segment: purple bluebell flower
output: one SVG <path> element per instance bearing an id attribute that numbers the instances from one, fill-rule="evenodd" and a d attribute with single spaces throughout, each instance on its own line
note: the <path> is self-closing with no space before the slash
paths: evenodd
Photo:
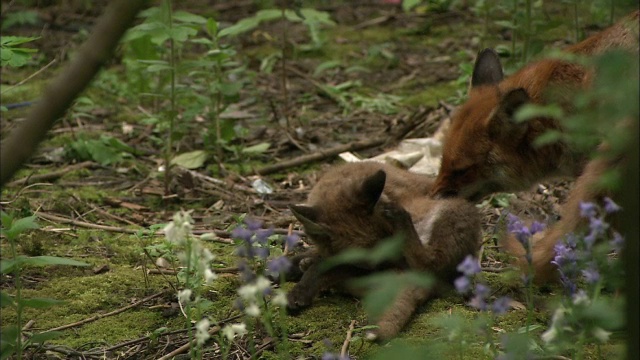
<path id="1" fill-rule="evenodd" d="M 293 249 L 300 241 L 300 237 L 295 233 L 292 234 L 285 237 L 285 243 L 288 249 Z"/>
<path id="2" fill-rule="evenodd" d="M 477 260 L 471 255 L 467 255 L 463 261 L 457 266 L 457 270 L 467 276 L 470 276 L 480 272 L 481 268 L 480 267 Z"/>
<path id="3" fill-rule="evenodd" d="M 546 226 L 545 224 L 537 221 L 534 221 L 531 226 L 530 229 L 531 235 L 541 232 L 545 230 Z"/>
<path id="4" fill-rule="evenodd" d="M 600 275 L 595 264 L 591 263 L 587 268 L 582 270 L 582 274 L 586 282 L 590 284 L 594 284 L 598 282 L 600 278 Z"/>
<path id="5" fill-rule="evenodd" d="M 265 259 L 269 256 L 270 252 L 269 248 L 263 247 L 253 247 L 253 251 L 254 255 L 264 260 Z"/>
<path id="6" fill-rule="evenodd" d="M 514 235 L 519 242 L 523 245 L 525 249 L 528 249 L 528 245 L 530 237 L 531 237 L 532 233 L 528 227 L 524 225 L 520 219 L 516 215 L 509 214 L 508 219 L 507 230 Z M 540 227 L 537 224 L 536 227 Z"/>
<path id="7" fill-rule="evenodd" d="M 598 218 L 592 218 L 591 217 L 589 226 L 592 232 L 594 232 L 600 235 L 604 234 L 607 229 L 608 229 L 609 225 L 609 224 L 602 219 Z"/>
<path id="8" fill-rule="evenodd" d="M 604 206 L 605 212 L 609 214 L 617 212 L 623 209 L 611 199 L 612 198 L 606 197 L 602 200 L 604 201 Z"/>
<path id="9" fill-rule="evenodd" d="M 512 233 L 519 230 L 523 225 L 521 221 L 517 216 L 510 213 L 507 216 L 507 230 L 511 233 Z"/>
<path id="10" fill-rule="evenodd" d="M 470 288 L 471 283 L 469 278 L 468 277 L 463 275 L 459 277 L 454 281 L 454 285 L 458 293 L 464 294 L 468 292 Z"/>
<path id="11" fill-rule="evenodd" d="M 266 244 L 266 243 L 268 239 L 274 232 L 273 228 L 268 228 L 270 229 L 261 229 L 257 231 L 256 232 L 256 241 L 262 245 Z"/>
<path id="12" fill-rule="evenodd" d="M 597 207 L 594 203 L 588 202 L 580 202 L 580 205 L 579 205 L 581 216 L 585 218 L 592 218 L 596 216 L 598 211 Z"/>
<path id="13" fill-rule="evenodd" d="M 624 245 L 624 237 L 619 233 L 614 231 L 613 236 L 613 237 L 611 241 L 611 245 L 613 249 L 616 253 L 619 253 L 622 249 Z"/>
<path id="14" fill-rule="evenodd" d="M 498 298 L 493 302 L 492 306 L 492 310 L 494 314 L 499 315 L 506 313 L 510 307 L 510 305 L 511 299 L 507 297 L 503 296 Z"/>
<path id="15" fill-rule="evenodd" d="M 291 267 L 291 263 L 289 259 L 285 256 L 281 256 L 271 260 L 267 263 L 267 270 L 271 273 L 277 275 L 282 273 L 286 273 L 290 268 Z"/>
<path id="16" fill-rule="evenodd" d="M 577 259 L 574 248 L 565 243 L 561 241 L 556 244 L 554 248 L 556 254 L 552 263 L 560 267 L 570 263 L 574 263 Z"/>
<path id="17" fill-rule="evenodd" d="M 484 298 L 488 297 L 489 293 L 490 293 L 490 289 L 489 287 L 485 285 L 480 283 L 481 284 L 476 284 L 475 291 L 476 294 L 481 296 Z"/>
<path id="18" fill-rule="evenodd" d="M 245 242 L 251 243 L 252 238 L 254 234 L 254 232 L 248 229 L 241 226 L 238 226 L 233 230 L 231 234 L 232 238 L 247 241 Z"/>
<path id="19" fill-rule="evenodd" d="M 584 236 L 584 238 L 583 239 L 587 249 L 591 249 L 593 245 L 596 241 L 598 237 L 598 232 L 594 231 L 591 231 L 588 235 Z"/>
<path id="20" fill-rule="evenodd" d="M 487 304 L 484 298 L 476 294 L 470 301 L 469 304 L 470 306 L 482 311 L 486 310 L 487 308 Z"/>
<path id="21" fill-rule="evenodd" d="M 262 228 L 263 224 L 263 222 L 257 219 L 255 219 L 247 217 L 247 218 L 244 219 L 244 221 L 247 227 L 247 229 L 254 232 Z"/>

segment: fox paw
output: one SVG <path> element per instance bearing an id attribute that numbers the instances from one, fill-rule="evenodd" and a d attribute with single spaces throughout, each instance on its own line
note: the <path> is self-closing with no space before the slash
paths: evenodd
<path id="1" fill-rule="evenodd" d="M 295 286 L 287 295 L 287 310 L 290 314 L 294 314 L 298 313 L 305 308 L 309 307 L 312 302 L 312 297 L 305 293 L 301 291 L 296 291 Z"/>

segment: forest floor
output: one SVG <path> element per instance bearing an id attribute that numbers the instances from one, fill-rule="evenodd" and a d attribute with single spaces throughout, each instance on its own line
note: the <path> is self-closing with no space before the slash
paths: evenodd
<path id="1" fill-rule="evenodd" d="M 53 255 L 73 258 L 91 264 L 88 268 L 63 266 L 29 267 L 22 273 L 23 297 L 63 299 L 64 303 L 44 310 L 26 309 L 23 318 L 33 333 L 70 324 L 44 348 L 29 350 L 32 358 L 88 358 L 151 359 L 173 350 L 185 342 L 185 333 L 166 334 L 153 341 L 149 337 L 158 329 L 183 330 L 185 322 L 170 285 L 175 279 L 154 272 L 156 259 L 148 249 L 165 241 L 153 225 L 166 224 L 179 209 L 192 210 L 195 234 L 215 232 L 217 238 L 205 244 L 214 254 L 219 277 L 206 293 L 212 303 L 207 315 L 222 323 L 240 313 L 233 305 L 239 283 L 230 232 L 245 214 L 284 234 L 302 229 L 286 206 L 303 202 L 323 170 L 340 161 L 334 148 L 352 143 L 351 150 L 363 159 L 393 148 L 400 139 L 428 137 L 464 98 L 470 65 L 481 47 L 511 46 L 510 31 L 492 23 L 484 39 L 485 22 L 468 10 L 423 10 L 406 13 L 396 6 L 373 1 L 362 1 L 348 5 L 328 0 L 315 9 L 327 12 L 336 25 L 320 28 L 321 40 L 314 47 L 308 29 L 301 23 L 270 21 L 229 40 L 245 67 L 238 76 L 245 84 L 222 117 L 236 132 L 219 157 L 209 147 L 204 165 L 192 170 L 175 168 L 171 182 L 165 185 L 161 164 L 166 130 L 151 120 L 169 105 L 166 97 L 151 100 L 137 96 L 125 63 L 127 54 L 119 53 L 51 132 L 36 154 L 2 191 L 2 211 L 21 217 L 35 214 L 41 227 L 20 237 L 18 252 L 28 255 Z M 37 36 L 37 55 L 25 68 L 2 68 L 2 105 L 36 100 L 48 82 L 64 67 L 102 10 L 101 6 L 87 7 L 72 1 L 63 6 L 52 5 L 34 8 L 40 18 L 36 24 L 12 27 L 3 34 Z M 497 251 L 498 221 L 504 207 L 529 218 L 554 221 L 570 184 L 559 182 L 540 186 L 528 192 L 493 196 L 478 205 L 484 216 L 483 268 L 495 294 L 511 296 L 515 305 L 525 303 L 519 274 L 509 270 L 507 258 Z M 360 300 L 330 292 L 318 298 L 310 309 L 284 319 L 290 335 L 292 356 L 314 359 L 327 351 L 338 352 L 353 319 L 357 330 L 368 323 Z M 426 340 L 447 342 L 447 336 L 431 319 L 456 313 L 472 321 L 478 312 L 465 304 L 465 298 L 452 292 L 424 305 L 398 338 L 415 344 Z M 191 2 L 174 7 L 230 25 L 257 12 L 257 1 Z M 206 148 L 202 134 L 212 127 L 205 113 L 191 113 L 187 105 L 178 104 L 180 134 L 173 143 L 179 154 Z M 550 320 L 547 304 L 559 290 L 553 287 L 536 291 L 535 332 L 542 333 Z M 520 329 L 526 315 L 525 308 L 516 306 L 494 323 L 491 331 L 498 333 Z M 572 43 L 571 23 L 537 35 L 550 48 Z M 364 342 L 361 338 L 352 341 L 349 352 L 352 358 L 369 358 L 389 345 Z M 128 147 L 106 151 L 117 160 L 107 164 L 85 147 L 98 141 L 108 148 L 114 143 L 103 139 L 116 139 Z M 2 137 L 23 120 L 30 107 L 2 112 Z M 278 358 L 271 338 L 255 334 L 263 358 Z M 568 18 L 569 7 L 540 11 L 540 17 L 549 22 Z M 471 342 L 463 358 L 488 358 L 481 341 Z M 269 167 L 305 155 L 326 153 L 293 166 L 269 171 Z M 11 294 L 15 293 L 13 276 L 1 275 L 0 287 Z M 4 307 L 0 318 L 3 325 L 16 322 L 14 310 Z M 270 63 L 268 57 L 281 52 L 285 33 L 285 73 L 280 60 Z M 56 62 L 25 83 L 5 91 L 56 58 Z M 584 31 L 602 28 L 584 14 Z M 241 343 L 233 350 L 232 359 L 247 356 Z M 189 47 L 182 57 L 198 58 L 198 47 Z M 273 190 L 267 194 L 254 185 L 259 178 Z M 615 357 L 619 347 L 607 346 L 601 350 Z M 2 242 L 2 259 L 9 257 L 7 241 Z M 219 358 L 213 345 L 205 358 Z M 187 92 L 190 83 L 187 77 L 178 80 Z M 117 313 L 110 313 L 135 303 L 133 307 Z M 268 149 L 251 146 L 268 143 Z"/>

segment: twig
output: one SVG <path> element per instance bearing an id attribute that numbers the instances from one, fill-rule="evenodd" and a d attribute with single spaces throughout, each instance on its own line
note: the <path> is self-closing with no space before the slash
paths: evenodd
<path id="1" fill-rule="evenodd" d="M 340 356 L 341 354 L 341 358 L 345 357 L 347 354 L 349 345 L 352 337 L 352 333 L 354 329 L 356 320 L 352 320 L 349 326 L 349 328 L 347 332 L 346 337 L 344 341 L 342 346 Z"/>
<path id="2" fill-rule="evenodd" d="M 52 65 L 58 60 L 54 59 L 46 65 L 29 76 L 16 84 L 8 88 L 1 92 L 0 93 L 1 94 L 3 94 L 13 89 L 14 88 L 24 84 L 25 83 L 42 72 L 44 71 Z"/>
<path id="3" fill-rule="evenodd" d="M 148 301 L 161 296 L 165 294 L 168 290 L 164 290 L 148 297 L 129 305 L 105 314 L 101 314 L 73 323 L 43 331 L 43 333 L 54 331 L 59 331 L 82 325 L 91 322 L 107 317 L 119 314 L 127 310 L 138 306 Z"/>
<path id="4" fill-rule="evenodd" d="M 158 359 L 159 360 L 167 360 L 172 358 L 177 355 L 181 354 L 187 351 L 190 347 L 195 345 L 196 343 L 196 339 L 186 343 L 180 347 Z M 212 335 L 216 334 L 221 329 L 220 326 L 215 326 L 209 329 L 209 334 Z"/>
<path id="5" fill-rule="evenodd" d="M 63 169 L 57 171 L 53 171 L 45 174 L 31 175 L 11 182 L 6 185 L 9 186 L 26 185 L 30 182 L 40 182 L 44 181 L 53 180 L 63 176 L 69 172 L 88 167 L 96 164 L 91 161 L 87 161 L 77 164 L 71 165 Z"/>
<path id="6" fill-rule="evenodd" d="M 7 205 L 17 200 L 24 191 L 32 187 L 41 186 L 50 186 L 53 184 L 47 183 L 35 183 L 24 187 L 20 189 L 13 199 L 6 201 L 0 201 L 0 205 Z"/>
<path id="7" fill-rule="evenodd" d="M 385 143 L 389 138 L 388 136 L 379 138 L 353 142 L 348 144 L 339 145 L 332 148 L 326 149 L 310 154 L 301 156 L 255 170 L 255 174 L 264 175 L 271 174 L 277 172 L 293 167 L 308 163 L 325 159 L 339 154 L 343 152 L 352 151 L 356 151 L 379 146 Z"/>

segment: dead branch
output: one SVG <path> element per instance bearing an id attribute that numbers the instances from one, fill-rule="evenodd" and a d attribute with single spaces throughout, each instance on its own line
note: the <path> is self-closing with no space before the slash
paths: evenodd
<path id="1" fill-rule="evenodd" d="M 341 349 L 341 353 L 340 354 L 341 358 L 343 358 L 347 356 L 348 349 L 352 336 L 353 331 L 355 326 L 355 320 L 352 320 L 351 322 Z"/>
<path id="2" fill-rule="evenodd" d="M 43 332 L 59 331 L 82 325 L 91 322 L 95 321 L 99 319 L 111 316 L 116 315 L 130 309 L 138 306 L 146 302 L 161 296 L 165 294 L 168 290 L 164 290 L 148 297 L 129 305 L 105 314 L 101 314 L 73 323 L 43 331 Z"/>
<path id="3" fill-rule="evenodd" d="M 196 342 L 196 338 L 191 341 L 186 343 L 180 347 L 158 359 L 159 360 L 166 360 L 171 359 L 177 355 L 181 354 L 187 351 L 192 347 L 190 346 L 195 346 Z M 209 329 L 209 334 L 211 335 L 215 335 L 221 329 L 220 326 L 214 326 Z"/>
<path id="4" fill-rule="evenodd" d="M 71 165 L 63 169 L 57 171 L 53 171 L 45 174 L 32 175 L 28 176 L 22 178 L 11 182 L 6 185 L 8 186 L 21 186 L 31 184 L 38 182 L 54 180 L 63 176 L 69 172 L 88 167 L 96 164 L 91 161 L 87 161 L 77 164 Z"/>
<path id="5" fill-rule="evenodd" d="M 91 35 L 80 48 L 74 59 L 58 77 L 52 82 L 25 119 L 6 139 L 1 146 L 0 157 L 0 189 L 30 157 L 58 118 L 62 117 L 73 101 L 86 87 L 104 64 L 111 56 L 121 37 L 133 22 L 137 15 L 147 4 L 147 0 L 119 0 L 111 2 L 103 15 L 97 22 Z"/>

